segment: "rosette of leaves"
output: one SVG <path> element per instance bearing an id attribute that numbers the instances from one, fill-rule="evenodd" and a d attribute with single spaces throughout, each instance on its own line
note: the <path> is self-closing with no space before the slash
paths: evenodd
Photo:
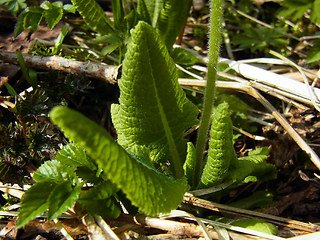
<path id="1" fill-rule="evenodd" d="M 188 187 L 183 171 L 183 164 L 186 153 L 186 142 L 183 138 L 183 132 L 197 122 L 198 109 L 188 100 L 178 83 L 175 65 L 159 36 L 151 26 L 144 22 L 140 22 L 132 32 L 132 39 L 123 66 L 123 72 L 122 77 L 119 81 L 121 95 L 119 100 L 120 104 L 112 106 L 112 118 L 118 133 L 118 143 L 115 142 L 107 131 L 79 113 L 66 107 L 55 107 L 50 114 L 51 120 L 63 130 L 66 136 L 78 146 L 84 149 L 92 160 L 97 169 L 101 169 L 101 183 L 110 182 L 125 194 L 132 204 L 138 207 L 141 212 L 152 215 L 169 211 L 176 208 L 181 201 Z M 49 209 L 49 219 L 54 218 L 78 199 L 82 186 L 74 172 L 68 170 L 68 174 L 62 174 L 68 178 L 64 178 L 56 184 L 50 183 L 51 188 L 46 189 L 46 198 L 42 198 L 36 205 L 41 206 L 40 210 L 31 204 L 31 199 L 38 199 L 37 191 L 42 190 L 45 183 L 49 184 L 48 174 L 35 174 L 37 183 L 26 194 L 22 202 L 18 226 L 22 226 L 44 210 Z M 57 192 L 56 188 L 65 192 L 64 198 L 70 199 L 65 203 L 54 204 L 53 192 Z M 63 172 L 61 159 L 57 158 L 60 162 L 56 161 L 50 162 L 59 169 L 45 171 L 52 173 Z M 155 168 L 164 161 L 170 165 L 166 174 Z M 92 196 L 88 193 L 86 199 L 80 198 L 79 203 L 85 203 Z M 101 190 L 94 190 L 94 195 Z M 88 177 L 82 176 L 85 182 Z"/>

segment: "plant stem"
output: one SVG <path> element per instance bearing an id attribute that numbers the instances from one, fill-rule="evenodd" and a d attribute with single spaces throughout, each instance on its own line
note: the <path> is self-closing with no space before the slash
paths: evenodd
<path id="1" fill-rule="evenodd" d="M 207 78 L 207 82 L 204 94 L 204 99 L 202 113 L 200 121 L 200 126 L 198 132 L 196 147 L 196 157 L 197 159 L 195 169 L 194 186 L 196 187 L 198 184 L 202 170 L 203 152 L 205 148 L 208 133 L 212 110 L 213 105 L 215 96 L 215 84 L 217 76 L 217 67 L 219 54 L 220 42 L 221 29 L 222 17 L 222 6 L 223 0 L 211 0 L 210 28 L 209 41 L 209 57 Z"/>

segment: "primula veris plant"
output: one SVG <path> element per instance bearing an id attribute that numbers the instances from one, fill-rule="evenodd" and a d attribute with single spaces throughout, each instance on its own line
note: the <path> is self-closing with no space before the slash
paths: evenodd
<path id="1" fill-rule="evenodd" d="M 122 76 L 119 82 L 120 93 L 119 104 L 113 104 L 111 110 L 112 120 L 118 135 L 117 143 L 106 130 L 78 112 L 62 106 L 56 107 L 50 113 L 51 121 L 59 127 L 73 144 L 69 144 L 59 151 L 55 160 L 46 162 L 38 169 L 33 178 L 36 182 L 23 198 L 17 224 L 19 228 L 48 209 L 48 220 L 55 218 L 77 202 L 87 211 L 109 217 L 116 217 L 120 214 L 119 205 L 123 193 L 140 212 L 150 215 L 169 212 L 177 208 L 185 192 L 191 189 L 207 188 L 228 181 L 238 184 L 244 181 L 258 181 L 258 175 L 274 169 L 268 165 L 263 162 L 269 153 L 263 149 L 242 159 L 237 159 L 232 144 L 232 125 L 229 114 L 229 107 L 227 103 L 222 103 L 216 108 L 213 120 L 210 120 L 212 106 L 208 109 L 209 113 L 208 121 L 212 124 L 208 156 L 204 163 L 198 162 L 196 150 L 192 143 L 183 138 L 184 131 L 197 124 L 198 109 L 186 96 L 178 83 L 177 70 L 166 45 L 156 29 L 146 22 L 140 21 L 131 32 L 131 40 L 123 62 Z M 84 190 L 81 186 L 90 182 L 91 190 Z M 37 205 L 32 204 L 32 198 L 36 201 Z M 256 165 L 261 166 L 257 172 Z M 43 190 L 45 194 L 37 194 Z M 51 187 L 44 189 L 46 184 Z M 220 12 L 222 6 L 217 6 Z M 217 45 L 215 54 L 218 55 Z M 211 67 L 216 67 L 211 62 Z M 215 78 L 216 74 L 210 73 Z"/>

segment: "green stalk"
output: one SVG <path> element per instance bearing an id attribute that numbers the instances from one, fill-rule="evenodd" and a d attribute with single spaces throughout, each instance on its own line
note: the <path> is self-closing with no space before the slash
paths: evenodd
<path id="1" fill-rule="evenodd" d="M 207 82 L 204 94 L 204 99 L 202 112 L 196 145 L 196 162 L 194 180 L 194 186 L 197 186 L 202 172 L 203 152 L 205 148 L 206 142 L 208 135 L 209 128 L 212 110 L 214 102 L 215 94 L 215 84 L 217 76 L 217 67 L 219 54 L 220 42 L 221 29 L 222 17 L 222 10 L 223 0 L 211 0 L 210 28 L 209 41 L 209 57 L 207 78 Z"/>

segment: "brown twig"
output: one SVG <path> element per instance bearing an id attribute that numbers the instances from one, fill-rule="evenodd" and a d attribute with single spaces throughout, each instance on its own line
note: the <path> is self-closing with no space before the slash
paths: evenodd
<path id="1" fill-rule="evenodd" d="M 61 71 L 72 74 L 77 75 L 83 75 L 89 77 L 100 79 L 108 82 L 114 85 L 117 81 L 119 73 L 119 66 L 115 66 L 99 63 L 94 63 L 89 61 L 85 62 L 78 61 L 67 59 L 62 57 L 56 56 L 43 57 L 34 55 L 27 54 L 23 54 L 24 61 L 28 67 L 31 67 L 48 70 L 49 69 Z M 9 63 L 18 64 L 16 53 L 10 52 L 0 51 L 0 60 Z"/>

